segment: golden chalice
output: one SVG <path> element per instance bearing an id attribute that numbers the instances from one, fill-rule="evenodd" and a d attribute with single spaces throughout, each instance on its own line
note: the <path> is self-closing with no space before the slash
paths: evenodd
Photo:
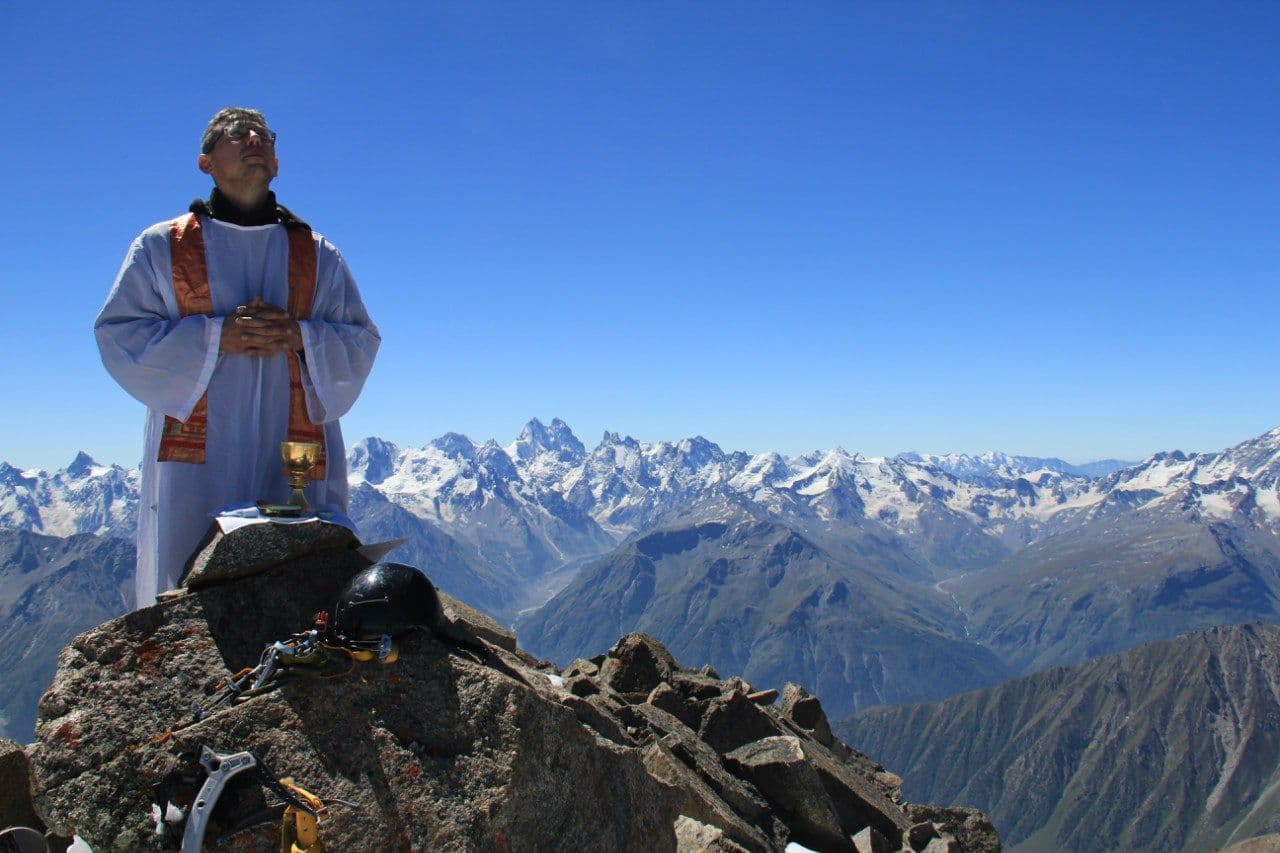
<path id="1" fill-rule="evenodd" d="M 280 450 L 286 476 L 292 489 L 291 504 L 301 512 L 310 509 L 302 491 L 306 485 L 308 473 L 318 464 L 324 446 L 318 442 L 292 441 L 281 441 Z"/>

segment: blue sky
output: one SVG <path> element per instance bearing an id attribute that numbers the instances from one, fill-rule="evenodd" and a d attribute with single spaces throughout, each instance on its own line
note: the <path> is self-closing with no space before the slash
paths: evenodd
<path id="1" fill-rule="evenodd" d="M 590 447 L 607 428 L 652 441 L 701 434 L 730 449 L 795 453 L 838 445 L 860 452 L 1001 450 L 1085 459 L 1225 447 L 1280 424 L 1275 318 L 1280 302 L 1280 3 L 523 3 L 126 5 L 71 2 L 47 9 L 8 3 L 0 11 L 0 66 L 10 131 L 0 135 L 8 202 L 0 206 L 1 331 L 8 402 L 0 427 L 0 458 L 21 466 L 62 467 L 79 448 L 104 461 L 137 463 L 143 411 L 103 371 L 89 330 L 130 240 L 145 226 L 177 214 L 210 187 L 193 163 L 203 124 L 222 105 L 259 105 L 280 135 L 278 197 L 342 248 L 385 338 L 378 364 L 344 431 L 418 445 L 449 430 L 507 443 L 529 417 L 563 417 Z"/>

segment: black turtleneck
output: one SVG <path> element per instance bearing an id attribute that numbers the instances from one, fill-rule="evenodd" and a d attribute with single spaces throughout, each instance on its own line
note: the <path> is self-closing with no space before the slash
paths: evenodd
<path id="1" fill-rule="evenodd" d="M 221 193 L 215 185 L 208 200 L 197 199 L 190 205 L 189 210 L 194 213 L 201 214 L 223 221 L 242 226 L 255 226 L 275 224 L 282 224 L 289 228 L 309 227 L 284 206 L 278 204 L 274 193 L 269 191 L 261 202 L 255 208 L 244 210 Z"/>

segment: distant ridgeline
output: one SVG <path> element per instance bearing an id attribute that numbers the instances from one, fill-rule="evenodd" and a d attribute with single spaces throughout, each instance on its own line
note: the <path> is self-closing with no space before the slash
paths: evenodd
<path id="1" fill-rule="evenodd" d="M 682 660 L 742 674 L 754 684 L 778 686 L 783 677 L 807 685 L 837 718 L 879 705 L 930 701 L 1198 630 L 1247 622 L 1280 623 L 1280 428 L 1217 453 L 1159 453 L 1137 464 L 1103 463 L 1102 470 L 1004 454 L 867 457 L 837 449 L 795 457 L 727 452 L 702 437 L 651 444 L 609 432 L 590 451 L 561 420 L 533 421 L 506 447 L 450 433 L 420 448 L 404 448 L 370 437 L 350 449 L 351 511 L 366 542 L 408 538 L 392 558 L 422 566 L 445 591 L 514 625 L 525 648 L 561 663 L 600 651 L 622 634 L 643 630 L 665 644 Z M 48 535 L 131 536 L 137 501 L 136 473 L 81 457 L 55 475 L 0 466 L 0 518 L 7 527 Z M 15 611 L 31 576 L 8 562 L 0 570 L 0 616 L 30 633 L 43 617 L 39 607 Z M 13 704 L 31 700 L 0 695 L 12 736 L 30 736 Z M 28 653 L 51 660 L 70 633 Z M 0 677 L 21 662 L 0 658 Z"/>

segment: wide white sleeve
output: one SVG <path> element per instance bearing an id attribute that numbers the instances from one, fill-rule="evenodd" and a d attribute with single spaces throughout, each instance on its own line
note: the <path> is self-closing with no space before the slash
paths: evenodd
<path id="1" fill-rule="evenodd" d="M 299 321 L 304 348 L 305 374 L 304 381 L 309 415 L 315 424 L 337 420 L 353 406 L 370 372 L 380 344 L 380 334 L 367 312 L 353 278 L 345 262 L 335 248 L 321 238 L 318 243 L 317 289 L 310 320 Z"/>
<path id="2" fill-rule="evenodd" d="M 103 364 L 115 380 L 131 395 L 152 409 L 184 421 L 207 387 L 216 366 L 220 348 L 221 318 L 199 315 L 180 318 L 172 289 L 167 240 L 151 238 L 145 233 L 131 245 L 113 287 L 93 326 Z"/>

